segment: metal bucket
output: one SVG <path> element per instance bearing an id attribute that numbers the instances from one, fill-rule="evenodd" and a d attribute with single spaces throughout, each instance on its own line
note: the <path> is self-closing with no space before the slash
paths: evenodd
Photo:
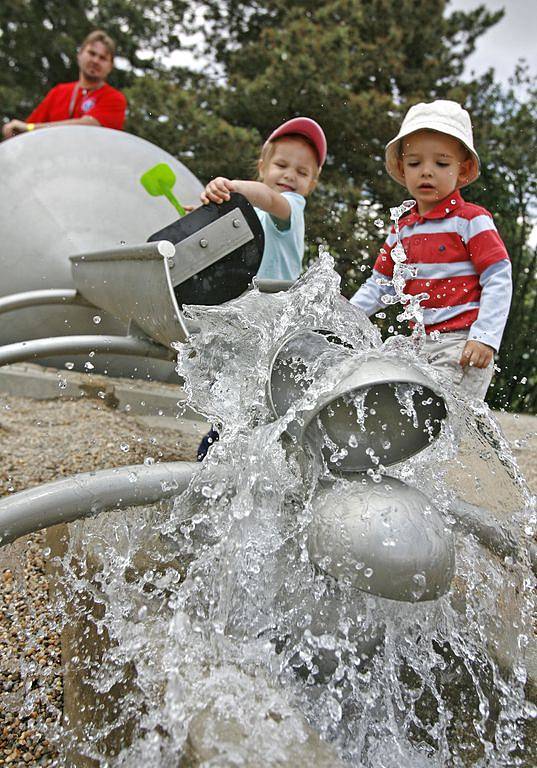
<path id="1" fill-rule="evenodd" d="M 320 452 L 331 469 L 347 472 L 362 471 L 380 464 L 388 466 L 413 456 L 429 445 L 440 433 L 442 422 L 447 416 L 446 406 L 435 382 L 413 364 L 382 355 L 376 350 L 358 352 L 341 342 L 337 335 L 326 331 L 307 330 L 294 333 L 280 344 L 273 353 L 267 388 L 267 399 L 276 417 L 281 417 L 302 403 L 286 429 L 291 437 L 314 452 Z"/>

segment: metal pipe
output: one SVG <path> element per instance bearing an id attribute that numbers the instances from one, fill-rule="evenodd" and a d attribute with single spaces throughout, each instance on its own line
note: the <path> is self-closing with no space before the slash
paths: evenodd
<path id="1" fill-rule="evenodd" d="M 293 285 L 295 281 L 289 280 L 279 280 L 254 277 L 254 284 L 261 293 L 274 293 L 288 290 Z"/>
<path id="2" fill-rule="evenodd" d="M 23 308 L 30 307 L 54 304 L 73 304 L 85 306 L 92 306 L 74 289 L 43 289 L 11 294 L 0 298 L 0 314 Z"/>
<path id="3" fill-rule="evenodd" d="M 457 499 L 450 507 L 450 513 L 455 519 L 458 528 L 475 536 L 479 542 L 491 551 L 501 557 L 511 557 L 518 559 L 520 547 L 520 543 L 511 532 L 507 530 L 489 510 Z M 537 575 L 537 546 L 532 542 L 528 542 L 527 549 L 533 572 Z"/>
<path id="4" fill-rule="evenodd" d="M 153 503 L 176 495 L 186 489 L 195 471 L 201 467 L 196 462 L 168 462 L 151 465 L 134 465 L 80 474 L 38 486 L 0 500 L 0 548 L 20 537 L 53 525 L 95 515 L 107 509 L 119 509 Z"/>
<path id="5" fill-rule="evenodd" d="M 84 335 L 86 336 L 65 336 L 30 340 L 7 345 L 0 347 L 0 366 L 24 361 L 56 355 L 67 355 L 86 354 L 90 352 L 102 352 L 168 360 L 173 359 L 175 355 L 173 351 L 151 341 L 129 336 Z"/>

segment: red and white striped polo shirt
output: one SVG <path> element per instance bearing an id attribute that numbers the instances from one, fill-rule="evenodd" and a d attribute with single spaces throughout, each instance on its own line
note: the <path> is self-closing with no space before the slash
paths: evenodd
<path id="1" fill-rule="evenodd" d="M 422 216 L 414 209 L 400 221 L 400 235 L 407 257 L 407 263 L 417 266 L 417 276 L 406 283 L 405 292 L 412 295 L 427 293 L 430 297 L 422 303 L 426 331 L 454 331 L 469 328 L 477 318 L 480 306 L 481 288 L 479 276 L 493 264 L 509 258 L 504 244 L 496 229 L 491 215 L 485 208 L 464 201 L 459 191 L 455 191 Z M 396 242 L 395 230 L 393 228 L 375 262 L 374 270 L 389 278 L 393 276 L 394 264 L 390 254 Z"/>

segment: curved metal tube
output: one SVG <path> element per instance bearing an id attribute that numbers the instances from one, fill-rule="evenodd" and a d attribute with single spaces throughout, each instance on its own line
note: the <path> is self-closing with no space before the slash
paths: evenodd
<path id="1" fill-rule="evenodd" d="M 91 306 L 88 301 L 81 296 L 75 289 L 45 289 L 22 292 L 9 295 L 0 298 L 0 314 L 23 308 L 53 304 L 73 304 L 85 306 Z"/>
<path id="2" fill-rule="evenodd" d="M 108 509 L 119 509 L 153 503 L 176 495 L 186 489 L 195 471 L 201 466 L 194 462 L 168 462 L 154 465 L 134 465 L 79 474 L 71 477 L 41 485 L 0 500 L 0 547 L 10 543 L 21 536 L 61 523 L 71 522 L 77 519 L 92 516 Z"/>
<path id="3" fill-rule="evenodd" d="M 7 345 L 0 347 L 0 366 L 53 355 L 86 354 L 93 351 L 169 360 L 173 359 L 175 355 L 174 351 L 147 340 L 129 336 L 82 335 L 80 336 L 64 336 L 30 340 Z"/>
<path id="4" fill-rule="evenodd" d="M 498 519 L 487 509 L 457 499 L 450 507 L 449 512 L 456 520 L 456 524 L 458 528 L 475 536 L 479 542 L 498 556 L 518 558 L 520 544 L 512 533 L 506 529 Z M 537 546 L 531 542 L 527 545 L 527 549 L 533 572 L 537 575 Z"/>

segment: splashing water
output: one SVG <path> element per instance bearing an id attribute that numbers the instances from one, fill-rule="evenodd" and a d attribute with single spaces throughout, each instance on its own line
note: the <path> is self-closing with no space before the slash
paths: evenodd
<path id="1" fill-rule="evenodd" d="M 450 416 L 437 440 L 413 458 L 390 468 L 390 474 L 428 494 L 457 540 L 456 576 L 450 593 L 429 602 L 405 603 L 373 596 L 313 565 L 308 552 L 308 536 L 320 487 L 325 483 L 337 501 L 353 481 L 309 460 L 286 431 L 337 379 L 324 358 L 314 362 L 327 376 L 311 384 L 285 415 L 275 420 L 265 395 L 273 348 L 293 330 L 332 328 L 355 355 L 383 351 L 389 358 L 406 359 L 440 381 L 402 337 L 384 345 L 371 323 L 339 296 L 339 282 L 329 255 L 325 253 L 287 293 L 260 296 L 256 290 L 222 307 L 186 307 L 187 316 L 199 330 L 179 350 L 177 368 L 193 406 L 220 426 L 221 434 L 188 489 L 174 501 L 139 511 L 113 512 L 72 525 L 69 551 L 63 559 L 62 598 L 66 627 L 77 637 L 77 651 L 68 662 L 67 673 L 83 680 L 93 710 L 90 718 L 74 707 L 59 737 L 66 752 L 91 758 L 100 766 L 295 766 L 309 763 L 316 766 L 524 766 L 523 721 L 535 712 L 524 697 L 525 671 L 523 653 L 530 627 L 532 576 L 522 548 L 532 500 L 508 447 L 484 406 L 462 404 L 450 390 L 444 393 Z M 509 559 L 492 554 L 466 532 L 458 532 L 449 508 L 464 476 L 470 498 L 476 483 L 467 463 L 493 444 L 497 463 L 489 477 L 485 458 L 480 465 L 480 504 L 493 508 L 498 495 L 511 497 L 504 522 L 517 537 L 521 548 Z M 363 440 L 365 399 L 356 395 L 353 437 L 343 446 L 328 446 L 337 465 L 339 452 Z M 398 387 L 396 395 L 411 424 L 416 422 L 416 402 L 425 395 L 417 389 Z M 378 486 L 391 483 L 377 457 L 373 469 Z M 356 561 L 353 568 L 369 581 L 376 576 L 370 564 Z M 397 536 L 387 527 L 384 546 L 397 551 Z M 427 588 L 423 575 L 415 573 L 416 600 Z M 497 651 L 505 632 L 511 639 L 507 653 Z M 418 306 L 409 301 L 408 313 L 420 324 Z M 308 374 L 297 365 L 293 374 L 300 383 Z"/>

